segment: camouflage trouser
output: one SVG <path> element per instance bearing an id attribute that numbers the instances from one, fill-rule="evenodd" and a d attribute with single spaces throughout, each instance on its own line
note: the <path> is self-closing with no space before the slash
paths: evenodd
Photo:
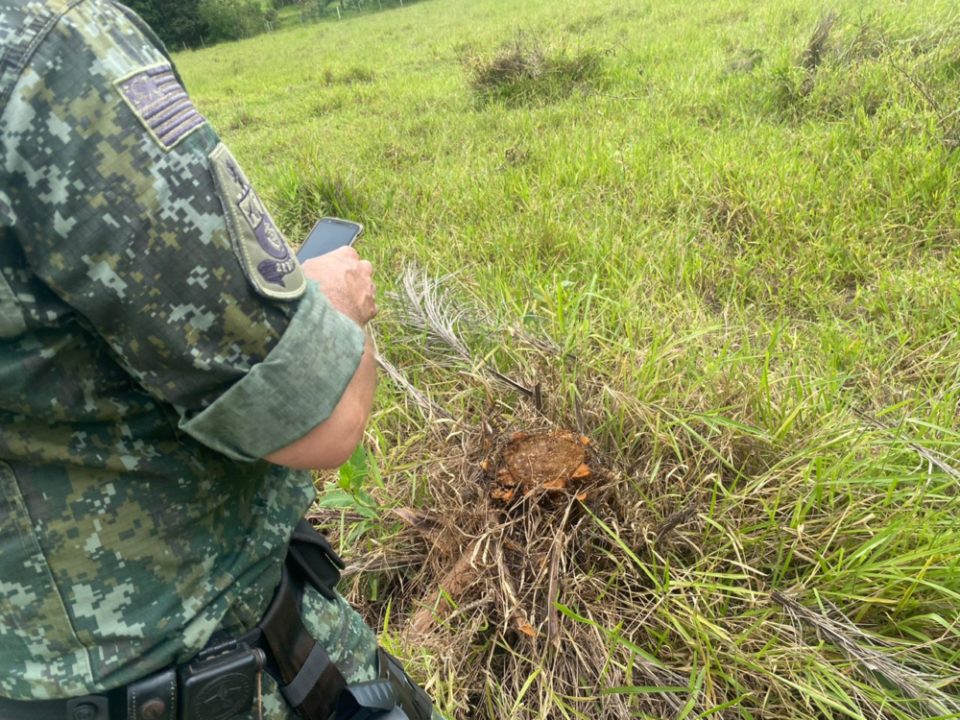
<path id="1" fill-rule="evenodd" d="M 376 654 L 377 646 L 376 636 L 354 609 L 338 594 L 336 601 L 328 600 L 309 587 L 305 591 L 303 599 L 302 618 L 308 630 L 327 652 L 349 683 L 362 682 L 375 679 L 379 672 Z M 284 700 L 273 678 L 264 673 L 262 691 L 262 720 L 298 720 L 296 713 Z M 260 715 L 256 706 L 251 713 L 236 720 L 259 720 Z M 434 709 L 433 720 L 445 719 Z"/>

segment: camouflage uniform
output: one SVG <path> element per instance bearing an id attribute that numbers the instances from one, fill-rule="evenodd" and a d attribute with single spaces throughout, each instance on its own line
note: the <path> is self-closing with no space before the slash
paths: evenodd
<path id="1" fill-rule="evenodd" d="M 0 394 L 0 697 L 23 700 L 77 696 L 121 685 L 197 653 L 217 628 L 236 634 L 256 623 L 272 596 L 289 534 L 314 497 L 311 475 L 271 465 L 258 459 L 300 437 L 330 414 L 357 368 L 365 340 L 361 328 L 331 307 L 314 282 L 308 281 L 237 164 L 187 96 L 156 38 L 124 9 L 106 0 L 0 1 Z M 304 620 L 351 682 L 369 679 L 375 674 L 375 636 L 346 604 L 310 592 L 304 602 Z M 266 677 L 265 718 L 292 716 Z"/>

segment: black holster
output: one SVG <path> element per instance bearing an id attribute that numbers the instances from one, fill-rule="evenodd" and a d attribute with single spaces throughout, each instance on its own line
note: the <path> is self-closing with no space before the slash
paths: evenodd
<path id="1" fill-rule="evenodd" d="M 278 588 L 269 608 L 255 631 L 261 634 L 262 644 L 268 651 L 268 669 L 274 671 L 285 699 L 306 720 L 429 720 L 433 706 L 428 695 L 409 678 L 398 661 L 382 649 L 378 650 L 379 678 L 373 681 L 349 685 L 327 653 L 311 636 L 302 622 L 300 614 L 303 589 L 308 584 L 330 600 L 336 600 L 335 590 L 343 564 L 324 537 L 320 535 L 304 520 L 295 528 Z"/>

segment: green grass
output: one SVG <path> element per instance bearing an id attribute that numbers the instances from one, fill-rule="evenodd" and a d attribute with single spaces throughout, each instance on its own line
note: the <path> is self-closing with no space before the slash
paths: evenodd
<path id="1" fill-rule="evenodd" d="M 377 330 L 381 352 L 462 424 L 452 439 L 447 425 L 426 422 L 406 393 L 384 380 L 367 444 L 380 470 L 361 491 L 354 475 L 324 502 L 347 507 L 338 526 L 350 557 L 388 559 L 353 583 L 353 594 L 451 715 L 461 718 L 958 718 L 960 650 L 960 472 L 960 339 L 960 16 L 947 0 L 840 2 L 822 52 L 810 47 L 824 8 L 777 1 L 579 3 L 435 0 L 291 29 L 175 57 L 197 103 L 234 149 L 291 238 L 298 241 L 320 214 L 341 214 L 368 226 L 360 249 L 375 262 L 381 287 L 395 290 L 403 265 L 413 262 L 447 283 L 453 303 L 487 309 L 485 321 L 458 325 L 474 356 L 527 385 L 542 382 L 547 416 L 539 419 L 522 397 L 482 379 L 481 362 L 440 363 L 436 346 L 402 323 L 402 302 L 386 298 Z M 388 511 L 409 504 L 456 515 L 485 495 L 476 467 L 486 452 L 474 434 L 486 420 L 497 434 L 535 422 L 582 428 L 592 438 L 609 480 L 569 522 L 557 600 L 550 608 L 537 555 L 561 520 L 532 513 L 526 530 L 532 561 L 506 551 L 520 603 L 538 635 L 531 639 L 512 628 L 501 579 L 489 577 L 421 644 L 403 629 L 417 599 L 436 587 L 437 550 Z M 553 340 L 560 352 L 545 352 L 498 328 L 519 328 Z M 559 622 L 559 650 L 548 642 L 545 626 L 552 612 Z"/>

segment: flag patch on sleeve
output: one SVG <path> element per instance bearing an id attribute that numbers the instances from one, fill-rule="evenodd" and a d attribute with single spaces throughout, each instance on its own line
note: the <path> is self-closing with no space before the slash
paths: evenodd
<path id="1" fill-rule="evenodd" d="M 152 136 L 166 151 L 171 149 L 193 132 L 205 124 L 206 120 L 197 110 L 169 64 L 163 64 L 139 70 L 117 81 L 115 85 L 127 104 Z"/>

